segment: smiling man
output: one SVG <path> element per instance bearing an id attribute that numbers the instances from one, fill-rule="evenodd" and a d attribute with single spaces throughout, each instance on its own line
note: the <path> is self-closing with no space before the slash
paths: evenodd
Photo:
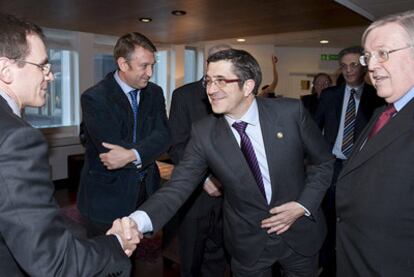
<path id="1" fill-rule="evenodd" d="M 133 32 L 120 37 L 114 48 L 114 58 L 118 68 L 115 72 L 111 72 L 100 82 L 83 93 L 81 99 L 83 119 L 82 129 L 85 146 L 85 163 L 82 171 L 78 196 L 78 208 L 87 221 L 89 233 L 93 235 L 105 233 L 115 219 L 129 214 L 152 193 L 158 188 L 160 181 L 159 172 L 155 160 L 168 149 L 170 138 L 162 89 L 154 83 L 149 82 L 153 72 L 156 48 L 150 40 L 142 34 Z"/>
<path id="2" fill-rule="evenodd" d="M 21 111 L 26 107 L 40 107 L 45 104 L 48 85 L 54 78 L 48 58 L 42 30 L 34 24 L 10 15 L 0 14 L 0 186 L 0 276 L 129 276 L 130 266 L 128 258 L 123 252 L 120 244 L 114 236 L 102 236 L 89 240 L 81 239 L 68 230 L 74 227 L 63 217 L 53 196 L 54 191 L 48 158 L 48 145 L 41 132 L 31 126 L 21 118 Z M 128 242 L 123 239 L 126 254 L 130 255 L 135 248 L 136 240 Z"/>
<path id="3" fill-rule="evenodd" d="M 337 224 L 337 247 L 338 277 L 359 276 L 400 276 L 405 277 L 414 276 L 414 261 L 413 257 L 414 247 L 414 170 L 414 48 L 414 10 L 403 13 L 389 16 L 372 23 L 365 32 L 362 39 L 365 51 L 360 59 L 361 63 L 368 66 L 369 75 L 377 90 L 377 94 L 388 103 L 387 107 L 377 110 L 355 144 L 355 152 L 350 157 L 338 179 L 336 192 Z"/>
<path id="4" fill-rule="evenodd" d="M 221 183 L 224 197 L 223 210 L 224 242 L 231 256 L 232 269 L 234 276 L 271 276 L 271 266 L 278 261 L 289 276 L 315 276 L 317 268 L 317 255 L 325 235 L 325 220 L 319 209 L 320 203 L 330 182 L 333 162 L 328 147 L 311 117 L 302 106 L 299 100 L 285 99 L 268 99 L 256 97 L 261 80 L 261 70 L 256 60 L 247 51 L 231 49 L 218 52 L 208 58 L 207 72 L 204 82 L 214 115 L 204 118 L 193 125 L 191 137 L 183 158 L 173 172 L 171 181 L 151 197 L 131 216 L 138 224 L 140 230 L 144 232 L 157 231 L 168 221 L 202 181 L 208 168 Z M 309 164 L 305 172 L 304 158 L 309 157 Z"/>

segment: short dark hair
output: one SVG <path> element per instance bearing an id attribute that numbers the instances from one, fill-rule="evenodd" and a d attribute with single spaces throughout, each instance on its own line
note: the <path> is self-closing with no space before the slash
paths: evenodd
<path id="1" fill-rule="evenodd" d="M 126 58 L 124 59 L 129 60 L 132 54 L 135 50 L 135 47 L 138 46 L 148 50 L 153 53 L 157 51 L 154 45 L 147 37 L 140 33 L 136 32 L 131 32 L 120 37 L 117 42 L 114 48 L 114 58 L 116 62 L 120 57 Z"/>
<path id="2" fill-rule="evenodd" d="M 30 22 L 23 19 L 18 18 L 13 15 L 0 13 L 0 57 L 6 57 L 10 59 L 23 59 L 30 53 L 30 49 L 28 44 L 27 37 L 29 35 L 37 35 L 45 44 L 45 37 L 43 32 L 41 28 L 35 24 Z"/>
<path id="3" fill-rule="evenodd" d="M 208 57 L 207 64 L 223 60 L 231 62 L 233 66 L 234 73 L 240 81 L 239 82 L 239 87 L 242 88 L 245 81 L 252 78 L 255 82 L 255 86 L 253 90 L 253 94 L 257 94 L 262 80 L 262 75 L 260 67 L 256 59 L 250 54 L 246 51 L 237 49 L 229 49 L 227 50 L 220 51 Z"/>
<path id="4" fill-rule="evenodd" d="M 359 46 L 353 46 L 342 49 L 339 53 L 338 56 L 339 63 L 342 59 L 345 55 L 350 54 L 355 54 L 362 55 L 364 54 L 364 50 L 363 47 Z"/>

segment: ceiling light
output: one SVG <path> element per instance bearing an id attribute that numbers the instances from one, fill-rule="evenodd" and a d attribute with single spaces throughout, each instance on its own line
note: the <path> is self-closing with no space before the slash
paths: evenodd
<path id="1" fill-rule="evenodd" d="M 152 21 L 152 19 L 148 17 L 143 17 L 145 18 L 139 18 L 139 22 L 140 21 L 144 23 L 148 23 Z"/>
<path id="2" fill-rule="evenodd" d="M 320 40 L 320 44 L 327 44 L 330 42 L 327 40 Z"/>
<path id="3" fill-rule="evenodd" d="M 243 38 L 239 38 L 238 40 L 237 38 L 237 42 L 244 42 L 247 40 Z"/>
<path id="4" fill-rule="evenodd" d="M 184 16 L 186 13 L 186 11 L 182 10 L 175 10 L 171 12 L 173 15 L 178 16 Z"/>

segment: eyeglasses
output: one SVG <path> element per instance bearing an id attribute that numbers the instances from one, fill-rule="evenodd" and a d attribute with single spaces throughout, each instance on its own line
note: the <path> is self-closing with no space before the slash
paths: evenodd
<path id="1" fill-rule="evenodd" d="M 41 69 L 44 75 L 49 75 L 51 71 L 51 67 L 52 67 L 50 63 L 40 64 L 38 64 L 23 60 L 15 59 L 15 61 L 29 64 L 33 65 Z"/>
<path id="2" fill-rule="evenodd" d="M 354 70 L 360 66 L 361 64 L 359 63 L 353 62 L 348 65 L 343 63 L 340 64 L 340 68 L 341 70 L 345 70 L 349 68 L 348 67 L 352 70 Z"/>
<path id="3" fill-rule="evenodd" d="M 223 89 L 227 84 L 241 81 L 241 79 L 232 79 L 218 78 L 214 79 L 214 80 L 207 77 L 204 77 L 203 80 L 203 86 L 206 88 L 210 87 L 213 83 L 214 83 L 218 88 Z"/>
<path id="4" fill-rule="evenodd" d="M 364 66 L 368 66 L 369 63 L 372 57 L 375 57 L 377 61 L 377 62 L 382 63 L 386 62 L 389 58 L 389 56 L 390 54 L 398 51 L 403 50 L 410 48 L 413 48 L 413 45 L 408 45 L 408 46 L 396 49 L 391 50 L 379 49 L 371 53 L 370 52 L 366 52 L 362 55 L 361 55 L 359 59 L 360 63 Z"/>

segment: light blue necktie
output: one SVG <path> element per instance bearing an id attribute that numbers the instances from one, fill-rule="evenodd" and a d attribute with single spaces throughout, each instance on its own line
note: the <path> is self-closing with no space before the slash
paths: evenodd
<path id="1" fill-rule="evenodd" d="M 137 121 L 138 108 L 137 99 L 137 94 L 138 90 L 133 90 L 129 92 L 129 94 L 131 98 L 131 105 L 133 112 L 134 120 L 133 137 L 133 143 L 137 142 L 136 141 Z"/>

